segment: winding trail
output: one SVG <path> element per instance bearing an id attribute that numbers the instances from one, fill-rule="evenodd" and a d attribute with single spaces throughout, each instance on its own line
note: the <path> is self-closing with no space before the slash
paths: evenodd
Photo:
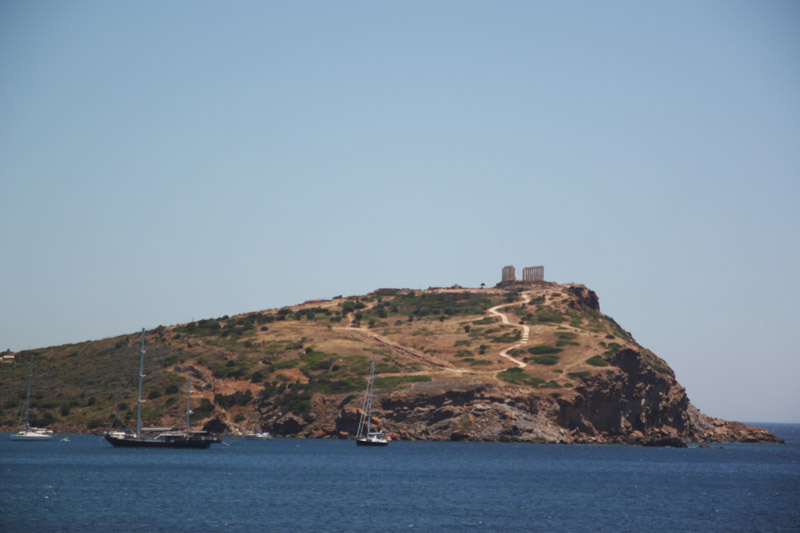
<path id="1" fill-rule="evenodd" d="M 505 358 L 516 364 L 519 368 L 523 368 L 528 365 L 524 362 L 517 359 L 507 354 L 508 352 L 528 343 L 530 334 L 530 328 L 526 325 L 521 325 L 511 324 L 507 316 L 498 310 L 502 308 L 517 305 L 517 301 L 512 303 L 499 305 L 488 309 L 489 313 L 500 318 L 503 324 L 512 325 L 522 328 L 522 334 L 521 341 L 517 344 L 503 350 L 499 354 L 500 356 Z M 522 294 L 524 304 L 527 304 L 530 300 L 530 294 L 526 293 Z"/>
<path id="2" fill-rule="evenodd" d="M 484 371 L 473 369 L 457 367 L 451 363 L 422 352 L 401 345 L 384 337 L 375 331 L 362 328 L 355 324 L 353 316 L 348 326 L 332 328 L 337 330 L 350 332 L 363 339 L 431 365 L 439 369 L 437 373 L 447 373 L 485 375 L 497 375 L 500 371 Z M 489 314 L 498 317 L 503 324 L 514 326 L 523 329 L 520 342 L 500 351 L 498 355 L 510 361 L 520 368 L 525 368 L 528 364 L 511 356 L 508 352 L 527 344 L 531 335 L 531 329 L 528 325 L 511 323 L 507 315 L 501 312 L 500 309 L 519 304 L 519 301 L 495 306 L 487 310 Z M 531 299 L 530 293 L 522 293 L 522 304 L 527 305 Z M 429 374 L 431 372 L 411 372 L 392 375 L 415 375 L 423 373 Z"/>

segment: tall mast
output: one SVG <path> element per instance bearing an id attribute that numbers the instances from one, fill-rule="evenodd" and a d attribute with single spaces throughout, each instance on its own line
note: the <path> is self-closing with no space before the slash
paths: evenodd
<path id="1" fill-rule="evenodd" d="M 369 438 L 370 434 L 372 403 L 373 390 L 374 376 L 375 358 L 373 358 L 371 365 L 370 380 L 368 386 L 368 396 L 367 419 L 367 438 Z"/>
<path id="2" fill-rule="evenodd" d="M 28 383 L 26 403 L 25 412 L 25 418 L 24 423 L 25 431 L 28 431 L 30 427 L 29 420 L 29 409 L 31 389 L 33 363 L 34 357 L 32 353 L 30 363 L 29 379 Z"/>
<path id="3" fill-rule="evenodd" d="M 192 378 L 190 374 L 189 378 L 189 382 L 187 390 L 187 399 L 186 422 L 186 429 L 187 435 L 190 431 L 190 416 L 192 413 L 190 406 L 191 400 L 191 388 Z"/>
<path id="4" fill-rule="evenodd" d="M 145 328 L 142 328 L 141 354 L 140 357 L 139 384 L 138 391 L 137 414 L 137 421 L 136 434 L 137 438 L 140 437 L 141 429 L 141 416 L 142 394 L 142 386 L 144 374 L 143 373 L 143 365 L 145 349 Z"/>

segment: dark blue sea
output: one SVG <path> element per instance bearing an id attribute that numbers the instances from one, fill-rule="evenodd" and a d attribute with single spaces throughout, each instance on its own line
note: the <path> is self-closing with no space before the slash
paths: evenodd
<path id="1" fill-rule="evenodd" d="M 11 442 L 6 434 L 0 434 L 0 528 L 3 532 L 44 531 L 382 531 L 800 531 L 800 424 L 763 424 L 788 441 L 785 445 L 728 444 L 707 449 L 668 449 L 627 446 L 607 446 L 394 442 L 387 448 L 361 448 L 351 441 L 276 439 L 268 441 L 229 440 L 208 450 L 162 450 L 116 449 L 94 435 L 69 435 L 69 442 Z"/>

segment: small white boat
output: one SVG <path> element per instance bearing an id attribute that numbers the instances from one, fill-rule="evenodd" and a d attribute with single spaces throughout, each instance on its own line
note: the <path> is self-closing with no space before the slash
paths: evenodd
<path id="1" fill-rule="evenodd" d="M 262 431 L 258 426 L 258 423 L 255 417 L 254 418 L 253 431 L 245 434 L 245 438 L 249 440 L 267 440 L 272 438 L 270 433 Z"/>
<path id="2" fill-rule="evenodd" d="M 41 428 L 37 428 L 28 426 L 24 429 L 10 435 L 10 440 L 15 441 L 44 441 L 51 440 L 54 434 L 51 430 Z"/>
<path id="3" fill-rule="evenodd" d="M 270 433 L 257 430 L 252 432 L 245 434 L 245 438 L 249 440 L 267 440 L 272 438 Z"/>

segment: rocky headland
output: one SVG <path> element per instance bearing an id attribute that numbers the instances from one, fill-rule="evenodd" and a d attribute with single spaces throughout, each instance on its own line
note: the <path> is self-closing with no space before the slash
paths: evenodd
<path id="1" fill-rule="evenodd" d="M 765 429 L 709 417 L 695 408 L 666 362 L 636 342 L 632 335 L 600 310 L 598 296 L 584 285 L 537 282 L 505 282 L 491 289 L 433 288 L 426 290 L 382 289 L 366 295 L 309 302 L 295 306 L 148 330 L 148 356 L 145 423 L 158 426 L 181 425 L 180 390 L 193 377 L 193 424 L 218 433 L 240 434 L 257 426 L 278 436 L 314 438 L 352 438 L 358 421 L 369 364 L 376 360 L 375 398 L 372 423 L 398 439 L 551 443 L 618 443 L 657 446 L 683 446 L 692 442 L 782 442 Z M 63 430 L 86 431 L 129 425 L 134 418 L 137 334 L 36 351 L 39 370 L 50 383 L 64 382 L 39 399 L 34 422 Z M 1 390 L 17 390 L 24 382 L 24 363 L 0 366 Z M 0 421 L 5 428 L 14 427 L 12 417 L 5 411 Z M 25 362 L 29 353 L 20 353 L 16 359 Z"/>

